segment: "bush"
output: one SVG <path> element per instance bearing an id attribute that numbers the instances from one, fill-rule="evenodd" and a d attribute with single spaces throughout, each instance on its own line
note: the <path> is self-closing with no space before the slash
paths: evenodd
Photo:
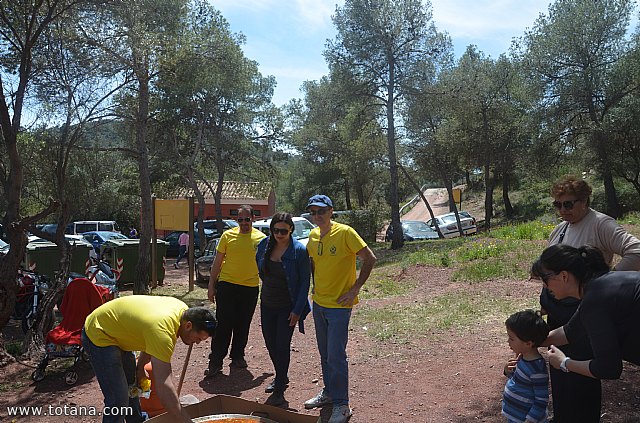
<path id="1" fill-rule="evenodd" d="M 375 243 L 377 234 L 383 226 L 384 222 L 388 215 L 386 208 L 378 204 L 375 204 L 366 209 L 352 210 L 339 214 L 334 217 L 335 221 L 346 224 L 354 228 L 359 235 L 368 243 Z"/>

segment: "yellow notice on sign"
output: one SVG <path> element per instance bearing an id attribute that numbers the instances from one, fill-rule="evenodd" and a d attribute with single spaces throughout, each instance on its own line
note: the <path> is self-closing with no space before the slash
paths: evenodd
<path id="1" fill-rule="evenodd" d="M 455 203 L 461 203 L 461 189 L 457 188 L 452 190 L 453 198 Z"/>
<path id="2" fill-rule="evenodd" d="M 159 230 L 178 230 L 189 231 L 189 199 L 179 200 L 165 200 L 155 199 L 155 228 Z"/>

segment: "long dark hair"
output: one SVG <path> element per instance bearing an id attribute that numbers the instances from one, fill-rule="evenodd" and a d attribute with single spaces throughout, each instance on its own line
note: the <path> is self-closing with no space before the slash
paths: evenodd
<path id="1" fill-rule="evenodd" d="M 291 213 L 284 212 L 280 212 L 273 215 L 271 219 L 270 226 L 270 234 L 268 238 L 267 248 L 265 249 L 264 258 L 261 270 L 266 274 L 268 274 L 268 268 L 267 263 L 271 256 L 274 247 L 276 243 L 275 237 L 273 236 L 273 232 L 274 228 L 277 223 L 283 222 L 288 224 L 293 231 L 294 225 Z M 291 238 L 292 234 L 290 232 L 289 237 Z"/>
<path id="2" fill-rule="evenodd" d="M 555 244 L 545 249 L 537 260 L 532 264 L 531 273 L 531 277 L 542 278 L 549 271 L 556 273 L 563 271 L 571 272 L 577 280 L 581 291 L 587 282 L 609 271 L 609 266 L 605 261 L 601 251 L 594 247 L 587 245 L 582 246 L 578 248 L 570 246 L 566 244 Z"/>

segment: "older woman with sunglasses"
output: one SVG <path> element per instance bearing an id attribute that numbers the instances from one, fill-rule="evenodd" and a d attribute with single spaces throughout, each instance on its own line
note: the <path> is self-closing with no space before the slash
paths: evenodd
<path id="1" fill-rule="evenodd" d="M 556 182 L 550 191 L 554 199 L 552 204 L 564 221 L 555 227 L 549 238 L 549 245 L 562 244 L 576 247 L 590 245 L 600 250 L 607 264 L 611 265 L 615 253 L 621 257 L 614 270 L 640 270 L 640 240 L 628 233 L 612 218 L 591 208 L 590 201 L 592 189 L 586 181 L 568 174 Z M 568 374 L 551 368 L 550 374 L 552 389 L 554 417 L 553 423 L 572 422 L 599 422 L 601 411 L 601 385 L 599 380 L 585 377 L 575 373 Z M 548 322 L 551 329 L 558 328 L 567 323 L 576 311 L 580 302 L 579 298 L 573 297 L 557 298 L 544 287 L 540 297 L 540 302 L 543 312 L 548 313 Z M 590 344 L 585 340 L 561 348 L 568 354 L 579 359 L 591 358 Z"/>
<path id="2" fill-rule="evenodd" d="M 544 250 L 541 256 L 532 266 L 531 273 L 532 277 L 541 279 L 550 292 L 558 299 L 575 298 L 581 300 L 580 307 L 567 324 L 552 331 L 543 345 L 549 346 L 549 351 L 545 354 L 552 367 L 568 374 L 579 374 L 589 378 L 606 379 L 618 379 L 622 371 L 622 360 L 640 365 L 640 281 L 640 272 L 610 272 L 604 257 L 598 249 L 588 246 L 576 248 L 566 245 L 554 245 Z M 588 359 L 576 359 L 559 349 L 557 345 L 570 345 L 583 339 L 588 339 L 594 354 Z M 586 404 L 575 404 L 574 416 L 579 415 L 581 410 Z M 584 421 L 578 419 L 572 421 Z"/>
<path id="3" fill-rule="evenodd" d="M 308 296 L 310 284 L 310 261 L 306 247 L 292 236 L 294 225 L 291 213 L 276 213 L 272 218 L 270 224 L 270 235 L 261 241 L 257 248 L 256 259 L 262 285 L 260 300 L 262 334 L 276 373 L 274 381 L 266 387 L 265 392 L 273 394 L 267 399 L 267 404 L 279 406 L 285 404 L 284 392 L 289 384 L 288 373 L 290 358 L 291 341 L 296 324 L 298 324 L 300 332 L 304 333 L 303 321 L 310 311 Z"/>

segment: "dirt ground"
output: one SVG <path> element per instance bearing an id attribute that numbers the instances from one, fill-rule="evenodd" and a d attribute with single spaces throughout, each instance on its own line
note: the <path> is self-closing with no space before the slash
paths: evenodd
<path id="1" fill-rule="evenodd" d="M 505 316 L 497 315 L 468 329 L 429 333 L 403 344 L 376 341 L 367 335 L 364 327 L 351 326 L 348 350 L 350 369 L 350 401 L 354 412 L 351 422 L 503 422 L 500 412 L 500 400 L 505 381 L 502 371 L 505 362 L 510 356 L 503 327 Z M 259 312 L 255 312 L 247 352 L 248 369 L 239 370 L 225 366 L 221 375 L 208 379 L 203 378 L 210 345 L 201 344 L 194 347 L 181 394 L 192 394 L 201 400 L 217 394 L 235 395 L 251 401 L 264 402 L 268 396 L 263 390 L 273 377 L 273 370 L 260 332 Z M 0 369 L 0 381 L 14 387 L 0 395 L 0 421 L 7 421 L 7 406 L 102 406 L 102 396 L 89 364 L 81 363 L 79 383 L 72 387 L 65 386 L 61 372 L 49 374 L 41 383 L 32 383 L 29 378 L 33 368 L 31 363 L 15 363 Z M 533 281 L 501 280 L 474 285 L 450 282 L 450 271 L 420 266 L 404 269 L 399 277 L 418 285 L 407 297 L 393 299 L 393 303 L 420 302 L 444 292 L 460 290 L 470 291 L 477 295 L 508 296 L 517 301 L 538 296 L 539 284 Z M 313 326 L 310 317 L 306 336 L 296 332 L 293 340 L 290 373 L 291 384 L 286 393 L 289 408 L 302 413 L 323 416 L 323 422 L 327 420 L 331 410 L 304 410 L 303 402 L 318 393 L 322 379 Z M 604 382 L 603 423 L 640 422 L 640 372 L 637 367 L 627 366 L 621 380 Z M 31 422 L 96 422 L 96 417 L 48 417 L 22 417 L 8 421 Z M 187 347 L 179 341 L 172 362 L 176 384 L 185 359 Z M 170 269 L 164 282 L 187 286 L 186 269 Z M 355 314 L 363 307 L 379 307 L 391 301 L 380 299 L 361 302 L 355 309 Z"/>

